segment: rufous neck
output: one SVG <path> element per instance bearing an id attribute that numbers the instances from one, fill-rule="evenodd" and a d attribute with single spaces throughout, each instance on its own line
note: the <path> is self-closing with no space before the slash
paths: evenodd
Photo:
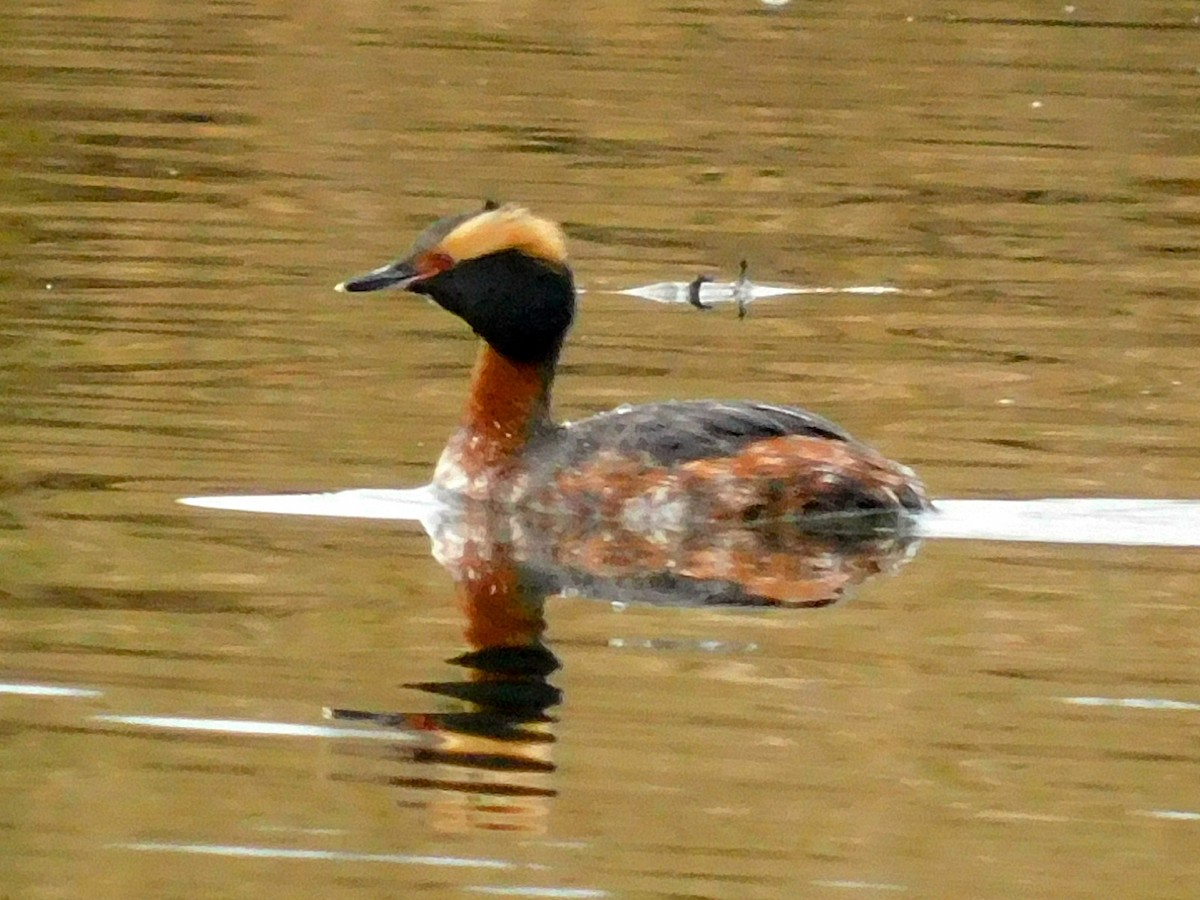
<path id="1" fill-rule="evenodd" d="M 550 425 L 550 402 L 556 357 L 543 362 L 516 362 L 502 355 L 485 343 L 477 359 L 473 372 L 464 420 L 464 425 L 470 433 L 481 436 L 500 448 L 512 452 L 523 446 L 535 432 Z"/>

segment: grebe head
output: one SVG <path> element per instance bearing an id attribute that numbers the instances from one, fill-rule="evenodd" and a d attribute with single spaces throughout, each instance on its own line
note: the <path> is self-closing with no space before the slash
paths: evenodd
<path id="1" fill-rule="evenodd" d="M 575 289 L 567 259 L 565 238 L 560 226 L 515 205 L 498 206 L 489 202 L 480 210 L 440 219 L 419 235 L 406 257 L 337 285 L 339 291 L 358 292 L 394 287 L 425 295 L 467 322 L 495 351 L 517 362 L 553 362 L 575 315 Z"/>

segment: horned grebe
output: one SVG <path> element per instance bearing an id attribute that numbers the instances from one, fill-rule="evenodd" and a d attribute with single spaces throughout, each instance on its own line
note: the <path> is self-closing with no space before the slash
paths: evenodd
<path id="1" fill-rule="evenodd" d="M 754 522 L 845 513 L 909 513 L 931 508 L 923 486 L 912 470 L 891 461 L 821 417 L 799 409 L 757 402 L 687 401 L 623 407 L 572 424 L 557 424 L 550 415 L 551 389 L 560 352 L 574 316 L 576 295 L 561 227 L 518 206 L 486 204 L 483 209 L 441 219 L 420 234 L 407 257 L 337 285 L 338 290 L 356 292 L 398 287 L 430 298 L 465 321 L 484 342 L 473 373 L 464 421 L 451 437 L 436 467 L 433 484 L 448 495 L 528 510 L 605 518 L 657 528 L 704 520 Z"/>

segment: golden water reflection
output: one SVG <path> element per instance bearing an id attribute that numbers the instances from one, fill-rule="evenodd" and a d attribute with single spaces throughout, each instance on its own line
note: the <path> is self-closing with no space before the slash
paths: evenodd
<path id="1" fill-rule="evenodd" d="M 653 606 L 817 609 L 836 603 L 868 578 L 896 571 L 915 553 L 919 542 L 904 530 L 833 527 L 817 530 L 779 524 L 763 528 L 723 528 L 717 523 L 699 523 L 685 532 L 644 534 L 609 523 L 584 523 L 560 517 L 514 517 L 485 505 L 446 508 L 429 524 L 434 554 L 453 580 L 468 649 L 446 661 L 465 671 L 461 679 L 408 683 L 402 686 L 436 696 L 443 707 L 437 711 L 381 711 L 346 708 L 328 709 L 327 717 L 342 722 L 367 723 L 397 732 L 395 746 L 359 746 L 344 751 L 345 755 L 376 760 L 385 774 L 338 776 L 347 780 L 369 779 L 391 787 L 428 792 L 426 804 L 433 828 L 443 832 L 498 830 L 544 833 L 551 801 L 558 793 L 554 755 L 558 706 L 564 697 L 549 680 L 561 664 L 544 640 L 546 599 L 566 593 L 608 601 L 615 605 L 646 604 Z M 419 774 L 386 774 L 392 768 L 416 764 Z"/>
<path id="2" fill-rule="evenodd" d="M 388 788 L 388 778 L 479 779 L 469 767 L 405 764 L 405 740 L 376 725 L 318 729 L 322 706 L 460 714 L 473 705 L 399 685 L 484 680 L 470 666 L 445 675 L 441 660 L 472 648 L 422 536 L 373 523 L 196 514 L 175 497 L 422 484 L 459 415 L 476 343 L 452 318 L 419 302 L 345 303 L 328 286 L 366 259 L 387 258 L 427 221 L 490 195 L 521 201 L 566 223 L 579 284 L 587 289 L 555 399 L 569 420 L 628 403 L 720 396 L 801 405 L 828 416 L 920 472 L 935 498 L 1200 498 L 1200 320 L 1196 10 L 1176 2 L 1046 8 L 1000 0 L 969 17 L 943 0 L 917 0 L 896 12 L 874 3 L 699 2 L 342 4 L 53 0 L 6 9 L 0 96 L 1 549 L 0 894 L 21 898 L 459 896 L 537 884 L 640 897 L 775 898 L 905 886 L 911 896 L 1195 896 L 1198 563 L 1193 549 L 928 540 L 901 578 L 872 580 L 831 610 L 632 607 L 556 598 L 547 604 L 545 641 L 564 666 L 543 680 L 564 699 L 512 731 L 545 732 L 552 771 L 501 775 L 558 794 L 528 800 L 546 835 L 472 829 L 432 835 L 422 825 L 434 800 L 470 806 L 469 793 Z M 801 295 L 756 301 L 742 322 L 730 303 L 707 313 L 609 292 L 708 274 L 728 281 L 743 257 L 763 284 L 894 286 L 900 293 Z M 582 592 L 640 583 L 576 550 Z"/>

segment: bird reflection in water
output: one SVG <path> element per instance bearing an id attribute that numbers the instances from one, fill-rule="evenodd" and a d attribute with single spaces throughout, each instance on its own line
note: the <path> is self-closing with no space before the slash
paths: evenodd
<path id="1" fill-rule="evenodd" d="M 544 830 L 550 799 L 556 795 L 553 754 L 555 717 L 550 711 L 561 702 L 561 691 L 548 681 L 560 663 L 544 642 L 546 597 L 567 594 L 625 604 L 689 607 L 821 608 L 837 602 L 852 587 L 875 575 L 896 571 L 916 550 L 917 539 L 896 530 L 803 530 L 793 525 L 763 528 L 693 527 L 681 532 L 644 533 L 594 521 L 502 515 L 493 509 L 471 505 L 448 511 L 428 525 L 435 557 L 451 575 L 465 620 L 467 651 L 447 661 L 465 670 L 462 679 L 404 685 L 440 698 L 444 709 L 436 712 L 376 712 L 340 709 L 329 712 L 334 719 L 373 723 L 406 736 L 381 752 L 387 761 L 415 764 L 421 772 L 385 777 L 386 784 L 430 795 L 417 799 L 431 812 L 434 827 L 442 831 L 502 830 L 536 832 Z M 379 747 L 358 749 L 362 753 L 380 753 Z"/>

